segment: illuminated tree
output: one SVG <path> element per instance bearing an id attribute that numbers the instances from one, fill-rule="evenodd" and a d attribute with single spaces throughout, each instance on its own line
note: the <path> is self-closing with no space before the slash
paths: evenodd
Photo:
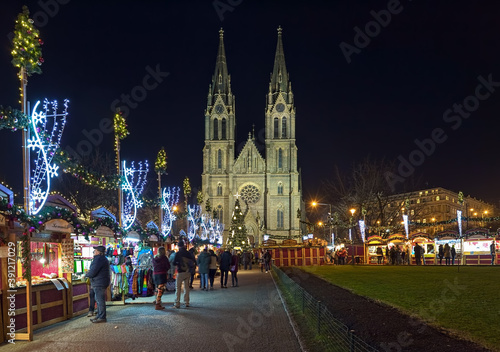
<path id="1" fill-rule="evenodd" d="M 240 203 L 237 197 L 231 219 L 231 225 L 229 231 L 229 236 L 227 240 L 227 246 L 230 248 L 238 248 L 244 250 L 250 248 L 248 240 L 247 231 L 244 222 L 244 215 L 241 209 Z"/>

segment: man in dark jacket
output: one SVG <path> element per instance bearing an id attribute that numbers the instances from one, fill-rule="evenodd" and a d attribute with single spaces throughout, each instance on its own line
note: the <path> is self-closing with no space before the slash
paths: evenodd
<path id="1" fill-rule="evenodd" d="M 178 273 L 176 279 L 176 299 L 174 304 L 174 308 L 180 308 L 180 297 L 181 293 L 182 283 L 184 283 L 184 291 L 185 289 L 184 298 L 185 306 L 189 308 L 189 293 L 190 291 L 189 284 L 191 276 L 191 272 L 195 267 L 195 259 L 191 253 L 186 250 L 184 243 L 181 239 L 178 243 L 179 251 L 175 254 L 174 264 L 177 268 Z"/>
<path id="2" fill-rule="evenodd" d="M 88 271 L 84 276 L 91 279 L 91 285 L 95 293 L 95 297 L 98 307 L 98 313 L 96 318 L 89 320 L 94 323 L 99 323 L 106 322 L 106 309 L 105 296 L 106 290 L 110 283 L 110 265 L 108 259 L 104 255 L 106 248 L 103 246 L 94 247 L 94 258 Z"/>
<path id="3" fill-rule="evenodd" d="M 221 288 L 227 288 L 228 273 L 231 265 L 232 256 L 230 252 L 229 253 L 229 248 L 226 248 L 225 252 L 222 253 L 220 261 L 221 281 Z"/>

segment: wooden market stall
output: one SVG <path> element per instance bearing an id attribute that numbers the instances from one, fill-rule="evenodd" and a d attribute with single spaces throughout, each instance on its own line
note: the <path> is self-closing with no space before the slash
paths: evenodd
<path id="1" fill-rule="evenodd" d="M 494 241 L 496 250 L 493 260 L 495 264 L 499 264 L 499 259 L 500 241 L 485 228 L 477 228 L 466 231 L 462 239 L 463 257 L 463 264 L 468 265 L 491 265 L 492 261 L 492 258 L 490 250 L 490 246 Z"/>
<path id="2" fill-rule="evenodd" d="M 265 250 L 271 250 L 274 265 L 279 266 L 300 266 L 321 265 L 325 265 L 325 260 L 326 248 L 323 244 L 313 240 L 300 244 L 295 240 L 283 240 L 282 244 L 277 244 L 277 241 L 273 240 L 262 241 L 261 248 Z"/>
<path id="3" fill-rule="evenodd" d="M 462 258 L 462 242 L 457 231 L 444 231 L 436 234 L 435 239 L 435 261 L 436 265 L 439 264 L 439 259 L 438 254 L 440 245 L 443 245 L 443 248 L 447 243 L 450 247 L 450 252 L 453 247 L 455 248 L 456 255 L 453 262 L 451 263 L 452 265 L 457 264 L 462 264 L 461 260 Z M 443 257 L 443 263 L 445 263 L 445 259 Z"/>
<path id="4" fill-rule="evenodd" d="M 366 264 L 378 264 L 377 248 L 382 248 L 382 264 L 384 264 L 385 252 L 386 242 L 380 235 L 374 235 L 367 238 L 365 243 L 366 251 Z"/>
<path id="5" fill-rule="evenodd" d="M 416 266 L 416 260 L 415 255 L 414 248 L 417 243 L 423 248 L 422 265 L 434 265 L 436 261 L 435 260 L 435 243 L 433 238 L 429 234 L 421 232 L 411 234 L 409 238 L 411 242 L 412 249 L 411 254 L 411 264 Z"/>

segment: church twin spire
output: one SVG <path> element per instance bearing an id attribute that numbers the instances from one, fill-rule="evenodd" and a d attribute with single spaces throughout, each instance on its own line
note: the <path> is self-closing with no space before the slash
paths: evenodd
<path id="1" fill-rule="evenodd" d="M 213 106 L 215 102 L 217 96 L 220 95 L 226 105 L 232 105 L 231 98 L 232 95 L 231 90 L 231 78 L 228 73 L 226 57 L 224 45 L 223 29 L 221 28 L 219 32 L 219 45 L 215 68 L 214 74 L 212 78 L 212 82 L 209 88 L 208 101 L 208 106 Z"/>

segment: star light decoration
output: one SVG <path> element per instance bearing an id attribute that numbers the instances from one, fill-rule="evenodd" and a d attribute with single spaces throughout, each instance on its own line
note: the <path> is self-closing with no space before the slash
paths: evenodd
<path id="1" fill-rule="evenodd" d="M 174 206 L 178 204 L 179 199 L 180 187 L 166 188 L 168 187 L 162 189 L 162 201 L 161 206 L 164 211 L 162 224 L 161 228 L 161 232 L 163 236 L 168 236 L 170 233 L 172 227 L 172 223 L 176 218 L 175 214 L 173 214 L 172 209 Z"/>
<path id="2" fill-rule="evenodd" d="M 29 198 L 29 213 L 35 215 L 41 210 L 44 205 L 50 191 L 51 183 L 51 178 L 58 176 L 58 170 L 59 166 L 51 163 L 54 156 L 59 146 L 63 131 L 65 126 L 68 113 L 68 109 L 69 99 L 64 99 L 64 109 L 62 113 L 57 114 L 58 106 L 57 101 L 49 102 L 46 98 L 43 103 L 43 111 L 36 112 L 40 104 L 39 100 L 35 105 L 32 112 L 30 124 L 30 131 L 33 138 L 27 138 L 27 148 L 37 153 L 34 164 L 36 165 L 32 170 L 31 184 Z"/>
<path id="3" fill-rule="evenodd" d="M 137 215 L 137 208 L 142 207 L 143 203 L 140 197 L 144 189 L 145 184 L 147 180 L 148 167 L 149 167 L 147 160 L 144 163 L 139 161 L 139 168 L 136 169 L 133 161 L 130 168 L 126 168 L 126 161 L 123 161 L 123 173 L 124 177 L 122 185 L 122 191 L 126 194 L 121 214 L 122 218 L 122 226 L 124 230 L 128 230 L 134 223 Z"/>

